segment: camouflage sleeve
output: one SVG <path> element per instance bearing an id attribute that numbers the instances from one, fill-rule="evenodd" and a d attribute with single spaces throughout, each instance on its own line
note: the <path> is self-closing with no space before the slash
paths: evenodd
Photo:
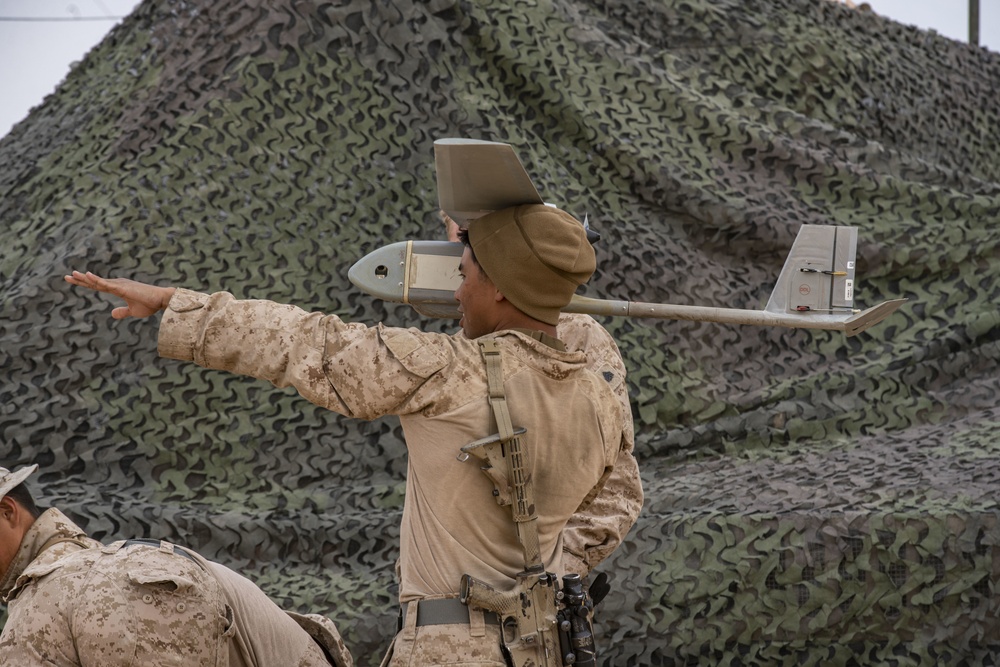
<path id="1" fill-rule="evenodd" d="M 567 573 L 575 573 L 585 576 L 618 547 L 637 519 L 643 503 L 643 495 L 638 466 L 631 449 L 620 453 L 614 469 L 602 490 L 586 510 L 573 515 L 564 529 L 563 566 Z"/>
<path id="2" fill-rule="evenodd" d="M 614 469 L 601 492 L 585 509 L 574 514 L 567 523 L 563 536 L 564 543 L 563 566 L 566 571 L 586 575 L 617 548 L 636 521 L 643 503 L 643 494 L 638 465 L 633 453 L 634 429 L 625 376 L 625 366 L 619 350 L 611 335 L 593 318 L 585 315 L 562 314 L 558 326 L 559 337 L 569 349 L 586 351 L 590 368 L 604 378 L 614 391 L 624 418 L 620 452 Z"/>
<path id="3" fill-rule="evenodd" d="M 333 315 L 307 312 L 296 307 L 261 300 L 237 300 L 230 294 L 222 292 L 210 295 L 179 289 L 171 300 L 160 324 L 158 348 L 162 357 L 194 362 L 200 366 L 260 378 L 280 388 L 292 386 L 308 401 L 349 417 L 368 419 L 420 410 L 425 396 L 433 396 L 433 391 L 421 392 L 420 388 L 453 359 L 447 337 L 412 330 L 348 323 Z M 432 344 L 437 338 L 444 344 Z"/>

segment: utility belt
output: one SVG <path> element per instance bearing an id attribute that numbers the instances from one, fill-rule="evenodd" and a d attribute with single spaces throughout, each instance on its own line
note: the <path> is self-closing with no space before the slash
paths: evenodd
<path id="1" fill-rule="evenodd" d="M 398 631 L 402 629 L 403 623 L 410 605 L 416 605 L 417 609 L 416 627 L 435 625 L 460 624 L 467 625 L 471 623 L 470 614 L 470 608 L 457 598 L 446 598 L 442 599 L 428 599 L 404 603 L 400 604 L 400 612 L 398 622 Z M 494 612 L 473 610 L 472 613 L 482 613 L 485 624 L 499 626 L 500 622 L 499 615 Z"/>

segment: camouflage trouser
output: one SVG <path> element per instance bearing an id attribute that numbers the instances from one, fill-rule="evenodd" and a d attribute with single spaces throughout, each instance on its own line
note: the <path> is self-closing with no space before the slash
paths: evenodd
<path id="1" fill-rule="evenodd" d="M 63 667 L 138 667 L 175 665 L 186 667 L 226 667 L 229 659 L 225 600 L 216 579 L 193 559 L 175 554 L 165 548 L 134 547 L 122 548 L 120 541 L 104 548 L 79 551 L 40 568 L 29 567 L 24 574 L 29 580 L 12 599 L 0 649 L 4 665 Z"/>
<path id="2" fill-rule="evenodd" d="M 447 665 L 451 667 L 507 667 L 500 648 L 500 626 L 485 624 L 481 611 L 471 610 L 469 624 L 417 625 L 417 604 L 407 605 L 406 614 L 402 621 L 402 629 L 397 633 L 389 650 L 382 662 L 382 667 L 428 667 L 436 665 Z"/>

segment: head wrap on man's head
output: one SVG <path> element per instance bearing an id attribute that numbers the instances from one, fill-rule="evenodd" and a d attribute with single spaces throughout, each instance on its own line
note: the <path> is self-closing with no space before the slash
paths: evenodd
<path id="1" fill-rule="evenodd" d="M 500 291 L 515 307 L 533 318 L 551 325 L 556 325 L 560 312 L 570 301 L 578 286 L 588 281 L 596 267 L 595 254 L 582 224 L 571 215 L 554 207 L 538 204 L 527 204 L 495 211 L 468 222 L 468 238 L 478 263 Z"/>
<path id="2" fill-rule="evenodd" d="M 7 495 L 15 488 L 26 480 L 38 468 L 37 463 L 24 467 L 14 473 L 6 468 L 0 467 L 0 498 Z"/>

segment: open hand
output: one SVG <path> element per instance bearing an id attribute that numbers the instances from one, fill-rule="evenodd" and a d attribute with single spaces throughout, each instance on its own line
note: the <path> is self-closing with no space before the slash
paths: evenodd
<path id="1" fill-rule="evenodd" d="M 123 319 L 130 317 L 143 318 L 154 314 L 166 308 L 175 290 L 171 287 L 160 287 L 123 278 L 105 279 L 90 272 L 83 273 L 74 270 L 71 275 L 67 275 L 63 278 L 70 284 L 118 296 L 126 302 L 126 306 L 113 308 L 111 315 L 114 319 Z"/>

